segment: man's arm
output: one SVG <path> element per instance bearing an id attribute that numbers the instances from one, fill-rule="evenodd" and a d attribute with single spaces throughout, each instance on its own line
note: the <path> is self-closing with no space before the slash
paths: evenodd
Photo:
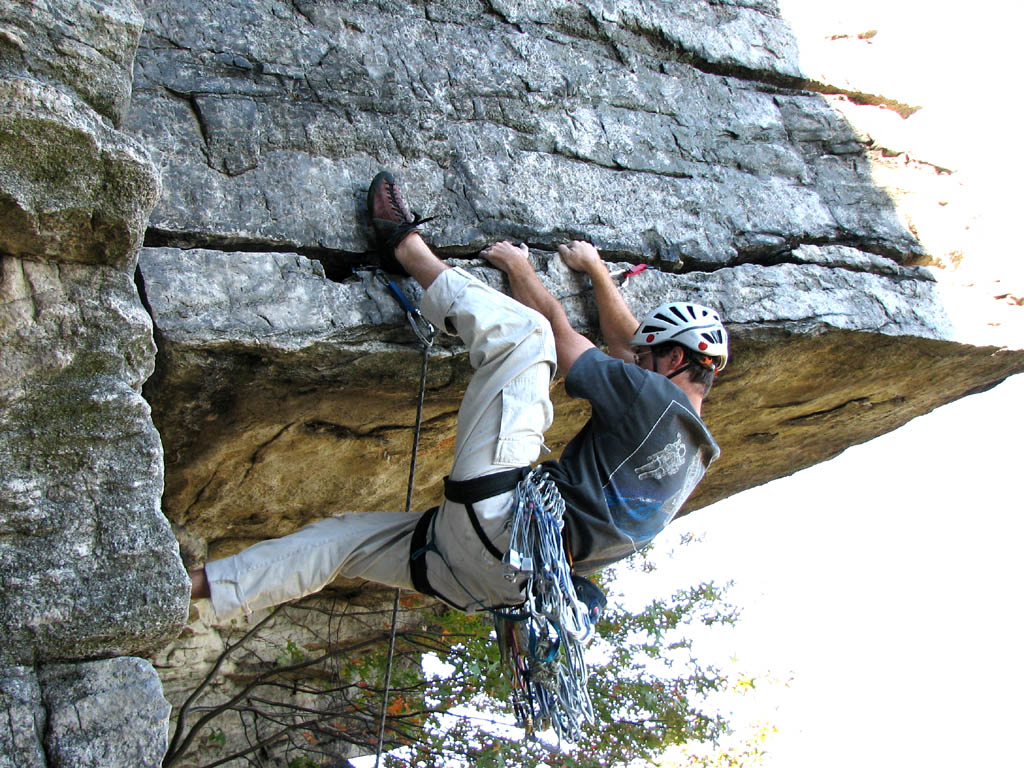
<path id="1" fill-rule="evenodd" d="M 550 323 L 555 340 L 558 368 L 563 374 L 567 374 L 572 365 L 581 354 L 594 346 L 591 341 L 573 329 L 562 306 L 544 286 L 534 271 L 528 259 L 528 249 L 525 245 L 517 247 L 508 242 L 500 242 L 481 252 L 483 256 L 506 274 L 509 280 L 512 296 L 521 303 L 541 313 Z"/>
<path id="2" fill-rule="evenodd" d="M 572 269 L 586 273 L 591 280 L 598 309 L 601 332 L 608 346 L 610 355 L 631 363 L 635 362 L 635 356 L 632 351 L 630 343 L 638 327 L 639 323 L 627 305 L 597 250 L 592 244 L 581 241 L 574 241 L 570 244 L 559 246 L 559 253 L 564 262 Z"/>

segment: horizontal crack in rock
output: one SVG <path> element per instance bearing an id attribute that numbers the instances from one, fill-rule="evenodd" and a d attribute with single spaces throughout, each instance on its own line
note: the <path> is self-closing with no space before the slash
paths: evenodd
<path id="1" fill-rule="evenodd" d="M 906 398 L 899 396 L 887 400 L 878 402 L 871 402 L 870 398 L 855 398 L 835 407 L 798 416 L 788 419 L 783 423 L 798 426 L 812 426 L 825 421 L 837 413 L 854 408 L 863 409 L 869 409 L 878 407 L 895 405 L 905 402 Z"/>
<path id="2" fill-rule="evenodd" d="M 144 248 L 175 248 L 183 250 L 200 249 L 239 253 L 293 253 L 320 262 L 328 279 L 338 283 L 353 275 L 355 269 L 369 264 L 371 257 L 365 252 L 354 252 L 309 245 L 300 245 L 289 241 L 257 240 L 222 235 L 188 232 L 176 232 L 149 227 L 145 233 Z"/>
<path id="3" fill-rule="evenodd" d="M 321 246 L 298 245 L 294 242 L 252 239 L 192 232 L 177 232 L 151 228 L 146 231 L 144 246 L 150 248 L 177 248 L 183 250 L 203 249 L 232 253 L 294 253 L 319 262 L 323 266 L 326 279 L 341 283 L 354 275 L 356 270 L 367 266 L 374 260 L 368 253 L 325 248 Z M 748 264 L 769 267 L 787 264 L 801 266 L 814 265 L 826 268 L 880 274 L 869 266 L 842 262 L 826 263 L 813 262 L 793 256 L 793 251 L 803 245 L 849 247 L 869 255 L 885 258 L 893 262 L 894 273 L 884 275 L 893 279 L 920 279 L 914 276 L 896 274 L 894 270 L 904 263 L 907 255 L 877 243 L 851 239 L 805 238 L 787 240 L 784 245 L 768 249 L 763 247 L 740 250 L 736 260 L 726 264 L 691 261 L 685 263 L 670 261 L 657 262 L 652 265 L 664 272 L 683 274 L 698 272 L 713 272 Z M 630 252 L 606 249 L 601 252 L 605 260 L 636 264 L 651 263 L 651 257 Z M 463 249 L 456 245 L 437 249 L 440 258 L 472 258 L 476 254 L 465 254 Z M 526 240 L 530 249 L 553 253 L 557 251 L 558 243 L 539 240 Z"/>

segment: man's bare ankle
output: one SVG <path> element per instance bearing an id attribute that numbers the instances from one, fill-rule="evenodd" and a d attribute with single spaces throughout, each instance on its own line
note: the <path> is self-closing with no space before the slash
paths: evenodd
<path id="1" fill-rule="evenodd" d="M 191 599 L 209 598 L 211 596 L 210 591 L 209 583 L 206 575 L 205 568 L 200 568 L 189 571 L 191 583 Z"/>

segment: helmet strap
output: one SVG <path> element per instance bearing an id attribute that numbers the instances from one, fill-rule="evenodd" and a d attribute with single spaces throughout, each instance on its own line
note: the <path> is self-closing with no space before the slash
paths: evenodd
<path id="1" fill-rule="evenodd" d="M 671 379 L 691 366 L 691 361 L 687 359 L 687 361 L 670 373 L 665 374 L 667 378 Z M 706 367 L 710 368 L 713 372 L 717 373 L 717 367 L 710 357 L 706 357 L 701 361 Z"/>
<path id="2" fill-rule="evenodd" d="M 670 379 L 670 380 L 680 373 L 687 369 L 690 365 L 689 360 L 682 365 L 671 372 L 665 374 L 666 378 Z"/>

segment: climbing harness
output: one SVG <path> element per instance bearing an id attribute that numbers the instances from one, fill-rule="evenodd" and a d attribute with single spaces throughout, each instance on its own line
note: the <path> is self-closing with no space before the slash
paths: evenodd
<path id="1" fill-rule="evenodd" d="M 419 390 L 417 400 L 417 408 L 409 472 L 405 510 L 406 515 L 411 512 L 419 440 L 421 431 L 426 382 L 428 354 L 437 331 L 432 325 L 411 302 L 397 284 L 380 269 L 374 269 L 372 278 L 382 287 L 388 290 L 406 314 L 407 319 L 420 344 L 422 352 Z M 375 768 L 379 768 L 383 747 L 397 630 L 397 617 L 401 594 L 401 588 L 396 588 L 393 601 L 389 645 L 385 671 L 384 687 L 378 732 Z"/>
<path id="2" fill-rule="evenodd" d="M 472 526 L 489 553 L 503 565 L 505 577 L 511 581 L 525 580 L 525 603 L 512 606 L 487 606 L 494 620 L 500 656 L 513 688 L 513 708 L 519 724 L 529 733 L 552 727 L 560 740 L 580 740 L 582 722 L 594 723 L 593 706 L 587 688 L 589 673 L 583 650 L 591 642 L 604 599 L 594 583 L 573 575 L 563 536 L 565 504 L 554 482 L 541 467 L 513 469 L 466 481 L 445 480 L 445 498 L 465 506 Z M 375 268 L 372 280 L 389 292 L 403 310 L 423 350 L 420 385 L 405 512 L 410 514 L 425 389 L 427 357 L 436 331 L 385 272 Z M 426 552 L 434 551 L 432 531 L 437 506 L 422 514 L 413 534 L 410 557 L 411 577 L 416 590 L 460 608 L 431 587 L 426 572 Z M 504 554 L 487 536 L 474 509 L 475 502 L 514 490 L 509 522 L 510 544 Z M 375 764 L 378 768 L 383 747 L 394 653 L 400 590 L 395 592 Z"/>
<path id="3" fill-rule="evenodd" d="M 583 652 L 594 636 L 596 622 L 603 604 L 602 594 L 592 607 L 583 602 L 577 582 L 601 594 L 591 582 L 573 576 L 562 535 L 565 505 L 555 483 L 540 466 L 528 471 L 516 488 L 512 510 L 509 549 L 502 559 L 507 580 L 516 580 L 526 576 L 525 603 L 518 612 L 498 611 L 493 612 L 501 659 L 513 688 L 513 706 L 518 722 L 528 733 L 551 726 L 560 740 L 579 741 L 582 722 L 594 723 L 593 706 L 587 687 L 589 672 Z"/>

